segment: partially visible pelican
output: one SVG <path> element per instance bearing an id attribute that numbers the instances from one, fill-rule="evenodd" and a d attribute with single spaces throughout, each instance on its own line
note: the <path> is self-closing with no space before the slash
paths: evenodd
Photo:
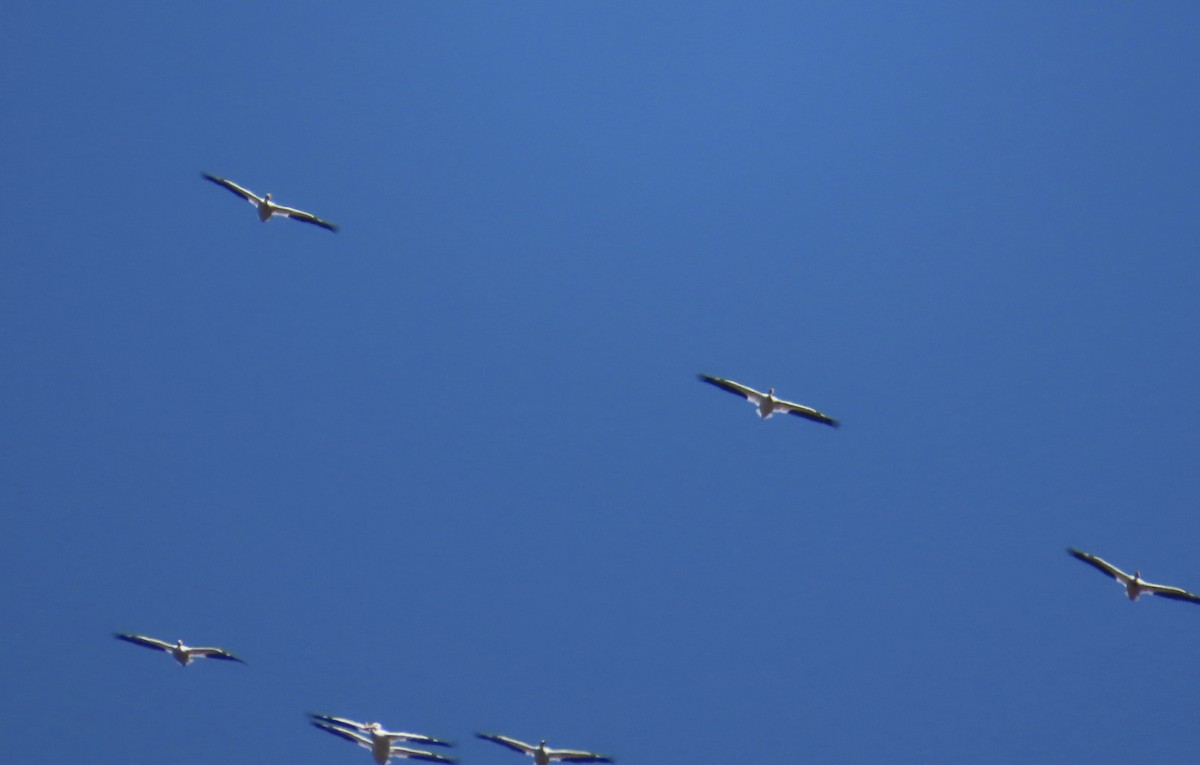
<path id="1" fill-rule="evenodd" d="M 333 232 L 338 231 L 338 226 L 327 221 L 321 219 L 310 213 L 296 209 L 276 204 L 271 199 L 271 194 L 267 193 L 261 197 L 229 180 L 211 175 L 203 172 L 202 177 L 229 190 L 238 196 L 246 200 L 256 207 L 260 221 L 267 222 L 272 216 L 277 215 L 312 224 L 322 227 Z"/>
<path id="2" fill-rule="evenodd" d="M 169 653 L 182 666 L 186 666 L 195 658 L 209 658 L 236 662 L 246 664 L 243 660 L 221 648 L 213 647 L 191 647 L 184 645 L 183 640 L 178 640 L 173 644 L 150 637 L 132 634 L 120 633 L 114 633 L 115 637 L 124 641 Z"/>
<path id="3" fill-rule="evenodd" d="M 1140 570 L 1136 570 L 1132 576 L 1094 555 L 1071 548 L 1067 548 L 1068 553 L 1074 557 L 1094 567 L 1119 582 L 1125 589 L 1127 597 L 1132 601 L 1137 601 L 1141 594 L 1148 593 L 1172 599 L 1196 603 L 1200 603 L 1200 596 L 1177 587 L 1155 584 L 1141 579 Z"/>
<path id="4" fill-rule="evenodd" d="M 455 759 L 428 751 L 409 748 L 395 743 L 394 735 L 407 736 L 416 734 L 394 734 L 383 730 L 378 723 L 363 724 L 363 729 L 368 735 L 363 732 L 326 721 L 327 717 L 320 715 L 312 715 L 315 719 L 310 723 L 314 726 L 370 750 L 373 758 L 377 765 L 385 765 L 391 757 L 414 759 L 440 763 L 454 763 Z M 442 742 L 437 742 L 441 745 L 447 745 Z"/>
<path id="5" fill-rule="evenodd" d="M 697 377 L 702 381 L 745 398 L 756 405 L 759 416 L 764 419 L 770 418 L 775 412 L 782 412 L 808 419 L 834 427 L 840 427 L 839 421 L 813 408 L 792 402 L 776 398 L 773 386 L 766 394 L 731 380 L 701 374 Z"/>
<path id="6" fill-rule="evenodd" d="M 545 738 L 536 746 L 503 735 L 482 733 L 476 733 L 477 737 L 488 740 L 514 750 L 533 757 L 535 765 L 547 765 L 551 762 L 557 761 L 611 763 L 615 761 L 610 756 L 580 750 L 556 749 L 547 747 Z"/>

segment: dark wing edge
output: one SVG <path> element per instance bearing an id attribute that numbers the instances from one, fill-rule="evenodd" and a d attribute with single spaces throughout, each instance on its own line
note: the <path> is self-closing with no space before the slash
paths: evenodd
<path id="1" fill-rule="evenodd" d="M 318 720 L 328 725 L 357 730 L 361 731 L 363 728 L 363 724 L 350 719 L 310 712 L 308 716 L 314 720 Z"/>
<path id="2" fill-rule="evenodd" d="M 609 763 L 615 762 L 614 758 L 605 755 L 590 753 L 571 753 L 560 755 L 559 759 L 571 762 L 586 762 Z"/>
<path id="3" fill-rule="evenodd" d="M 1168 591 L 1153 591 L 1154 595 L 1175 600 L 1200 604 L 1200 596 L 1184 590 L 1179 590 L 1178 592 Z"/>
<path id="4" fill-rule="evenodd" d="M 522 742 L 502 735 L 477 732 L 476 736 L 481 739 L 488 740 L 524 754 L 528 754 L 536 748 Z"/>
<path id="5" fill-rule="evenodd" d="M 339 227 L 335 224 L 325 221 L 310 214 L 300 215 L 288 214 L 285 216 L 290 219 L 315 225 L 321 227 L 334 233 L 338 232 Z"/>
<path id="6" fill-rule="evenodd" d="M 454 743 L 449 740 L 445 740 L 419 734 L 402 734 L 407 737 L 405 740 L 423 744 L 445 747 L 453 747 Z"/>
<path id="7" fill-rule="evenodd" d="M 741 391 L 730 385 L 731 381 L 703 374 L 698 374 L 697 378 L 701 381 L 742 398 L 747 400 L 747 396 Z"/>
<path id="8" fill-rule="evenodd" d="M 1108 564 L 1095 556 L 1073 548 L 1068 547 L 1067 552 L 1073 557 L 1092 566 L 1106 575 L 1116 580 L 1118 576 L 1110 569 Z"/>
<path id="9" fill-rule="evenodd" d="M 254 194 L 227 179 L 222 178 L 206 173 L 200 175 L 205 179 L 210 181 L 228 190 L 243 200 L 256 201 Z"/>
<path id="10" fill-rule="evenodd" d="M 422 750 L 414 749 L 407 747 L 394 745 L 390 747 L 390 752 L 411 759 L 416 759 L 433 762 L 456 762 L 454 758 L 439 754 Z"/>
<path id="11" fill-rule="evenodd" d="M 231 653 L 223 650 L 220 651 L 206 654 L 206 658 L 217 659 L 217 660 L 237 662 L 237 663 L 248 664 L 244 660 Z"/>
<path id="12" fill-rule="evenodd" d="M 114 637 L 120 640 L 144 647 L 162 651 L 170 651 L 169 647 L 165 646 L 139 635 L 124 633 L 114 633 Z"/>
<path id="13" fill-rule="evenodd" d="M 840 428 L 841 424 L 838 420 L 810 407 L 802 409 L 797 409 L 793 408 L 788 410 L 788 414 L 800 417 L 836 428 Z"/>

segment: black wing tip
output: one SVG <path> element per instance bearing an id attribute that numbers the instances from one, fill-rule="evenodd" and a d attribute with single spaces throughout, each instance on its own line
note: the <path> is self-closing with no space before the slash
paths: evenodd
<path id="1" fill-rule="evenodd" d="M 238 663 L 247 664 L 247 662 L 239 657 L 229 654 L 211 654 L 206 658 L 211 658 L 224 661 L 230 661 Z"/>
<path id="2" fill-rule="evenodd" d="M 298 222 L 306 223 L 326 229 L 334 233 L 338 233 L 339 225 L 313 217 L 304 217 L 289 215 L 284 216 Z"/>
<path id="3" fill-rule="evenodd" d="M 1200 604 L 1200 596 L 1187 591 L 1177 593 L 1159 592 L 1152 592 L 1156 596 L 1179 601 Z"/>
<path id="4" fill-rule="evenodd" d="M 715 378 L 709 374 L 697 374 L 695 378 L 703 382 L 708 382 L 708 384 L 719 388 L 727 393 L 731 393 L 741 398 L 746 398 L 746 394 L 732 386 L 740 384 L 734 384 L 733 380 L 727 380 L 724 378 Z"/>
<path id="5" fill-rule="evenodd" d="M 810 413 L 792 409 L 787 412 L 790 415 L 806 419 L 835 428 L 841 428 L 841 422 L 838 420 L 820 412 Z"/>

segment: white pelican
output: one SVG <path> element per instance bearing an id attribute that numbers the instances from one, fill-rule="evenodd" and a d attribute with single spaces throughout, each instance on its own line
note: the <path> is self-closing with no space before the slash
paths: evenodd
<path id="1" fill-rule="evenodd" d="M 378 723 L 365 724 L 363 729 L 368 735 L 362 732 L 325 721 L 325 716 L 312 715 L 317 718 L 310 723 L 316 727 L 370 750 L 373 758 L 377 765 L 385 765 L 392 757 L 424 760 L 429 762 L 450 763 L 456 762 L 453 758 L 427 751 L 409 748 L 396 744 L 394 736 L 415 736 L 415 734 L 397 734 L 383 730 Z M 443 742 L 436 742 L 440 745 L 448 745 Z"/>
<path id="2" fill-rule="evenodd" d="M 202 177 L 228 189 L 235 194 L 249 202 L 256 207 L 261 221 L 266 222 L 274 215 L 278 215 L 319 226 L 337 233 L 338 226 L 327 221 L 321 219 L 310 213 L 296 209 L 276 204 L 271 199 L 271 194 L 267 193 L 261 197 L 229 180 L 211 175 L 203 172 Z"/>
<path id="3" fill-rule="evenodd" d="M 559 749 L 547 748 L 545 738 L 536 746 L 503 735 L 480 733 L 476 733 L 477 737 L 493 742 L 530 756 L 534 758 L 535 765 L 547 765 L 554 761 L 614 763 L 612 758 L 605 755 L 579 750 Z"/>
<path id="4" fill-rule="evenodd" d="M 1141 579 L 1140 571 L 1136 570 L 1132 576 L 1096 556 L 1068 547 L 1067 552 L 1074 557 L 1094 567 L 1117 581 L 1125 588 L 1127 597 L 1132 601 L 1137 601 L 1141 594 L 1148 593 L 1172 599 L 1196 603 L 1200 603 L 1200 596 L 1177 587 L 1155 584 Z"/>
<path id="5" fill-rule="evenodd" d="M 386 738 L 392 741 L 407 741 L 446 747 L 452 746 L 451 742 L 420 734 L 385 730 L 380 722 L 365 723 L 345 718 L 314 713 L 310 713 L 310 717 L 331 726 L 368 733 L 374 738 Z"/>
<path id="6" fill-rule="evenodd" d="M 808 419 L 834 427 L 840 427 L 839 421 L 813 408 L 792 402 L 775 398 L 773 387 L 764 393 L 731 380 L 701 374 L 697 377 L 702 381 L 747 399 L 757 407 L 759 416 L 763 419 L 769 418 L 776 412 L 782 412 Z"/>
<path id="7" fill-rule="evenodd" d="M 178 640 L 173 644 L 150 637 L 132 634 L 114 633 L 115 637 L 121 640 L 169 653 L 182 666 L 186 666 L 195 658 L 210 658 L 236 662 L 246 664 L 243 660 L 223 649 L 215 647 L 191 647 L 184 645 L 183 640 Z"/>

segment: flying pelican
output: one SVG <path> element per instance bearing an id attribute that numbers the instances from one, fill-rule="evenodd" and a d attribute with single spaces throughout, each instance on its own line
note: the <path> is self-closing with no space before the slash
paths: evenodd
<path id="1" fill-rule="evenodd" d="M 150 637 L 132 634 L 114 633 L 115 638 L 128 642 L 169 653 L 182 666 L 187 666 L 194 658 L 210 658 L 246 664 L 243 660 L 223 649 L 215 647 L 191 647 L 184 645 L 183 640 L 178 640 L 173 644 Z"/>
<path id="2" fill-rule="evenodd" d="M 321 721 L 327 726 L 337 727 L 346 730 L 354 730 L 370 734 L 373 738 L 378 737 L 383 737 L 393 741 L 406 741 L 446 747 L 452 746 L 451 742 L 420 734 L 385 730 L 380 722 L 373 722 L 365 723 L 345 718 L 314 713 L 310 713 L 310 717 L 317 721 Z"/>
<path id="3" fill-rule="evenodd" d="M 349 729 L 318 719 L 310 723 L 316 727 L 370 750 L 377 765 L 385 765 L 392 757 L 416 759 L 432 762 L 447 763 L 456 762 L 453 758 L 423 750 L 413 749 L 396 744 L 392 738 L 375 723 L 369 724 L 374 727 L 367 731 L 369 736 L 356 730 Z"/>
<path id="4" fill-rule="evenodd" d="M 1137 601 L 1141 594 L 1148 593 L 1172 599 L 1196 603 L 1200 603 L 1200 596 L 1180 588 L 1156 584 L 1142 580 L 1140 576 L 1140 570 L 1136 570 L 1132 576 L 1094 555 L 1071 548 L 1067 548 L 1068 553 L 1074 557 L 1094 567 L 1117 581 L 1125 588 L 1127 597 L 1132 601 Z"/>
<path id="5" fill-rule="evenodd" d="M 202 177 L 225 188 L 254 205 L 257 209 L 260 220 L 266 222 L 274 215 L 278 215 L 319 226 L 334 232 L 338 231 L 338 226 L 327 221 L 321 219 L 310 213 L 296 209 L 276 204 L 271 199 L 271 194 L 267 193 L 261 197 L 229 180 L 211 175 L 203 172 Z"/>
<path id="6" fill-rule="evenodd" d="M 840 427 L 839 421 L 813 408 L 792 402 L 775 398 L 773 387 L 764 393 L 731 380 L 701 374 L 697 377 L 702 381 L 745 398 L 756 405 L 759 416 L 763 419 L 769 418 L 776 412 L 783 412 L 835 427 Z"/>
<path id="7" fill-rule="evenodd" d="M 477 737 L 493 742 L 533 757 L 535 765 L 547 765 L 554 761 L 583 762 L 611 763 L 615 761 L 609 756 L 579 750 L 559 749 L 547 748 L 545 738 L 536 746 L 503 735 L 480 733 L 476 733 Z"/>

